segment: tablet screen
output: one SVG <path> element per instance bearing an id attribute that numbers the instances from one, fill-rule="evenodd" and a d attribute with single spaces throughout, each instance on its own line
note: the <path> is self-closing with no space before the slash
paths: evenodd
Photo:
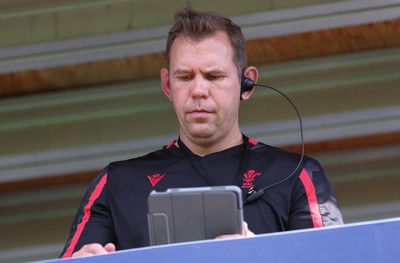
<path id="1" fill-rule="evenodd" d="M 243 217 L 242 206 L 241 189 L 236 186 L 217 186 L 211 187 L 176 188 L 161 192 L 152 191 L 148 199 L 148 218 L 150 245 L 157 245 L 198 240 L 212 239 L 218 236 L 228 234 L 241 234 L 243 230 L 242 227 Z"/>

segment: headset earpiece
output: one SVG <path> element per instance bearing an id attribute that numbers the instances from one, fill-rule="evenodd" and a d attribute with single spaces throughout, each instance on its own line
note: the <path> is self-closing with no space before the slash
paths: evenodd
<path id="1" fill-rule="evenodd" d="M 241 91 L 240 95 L 242 100 L 242 94 L 245 92 L 249 91 L 253 89 L 255 85 L 254 81 L 252 79 L 245 77 L 245 75 L 244 73 L 246 68 L 245 67 L 242 71 L 241 84 Z"/>

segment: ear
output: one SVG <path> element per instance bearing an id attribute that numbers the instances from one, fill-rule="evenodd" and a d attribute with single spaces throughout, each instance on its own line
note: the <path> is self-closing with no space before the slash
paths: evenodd
<path id="1" fill-rule="evenodd" d="M 248 66 L 250 67 L 247 67 L 243 74 L 244 74 L 245 77 L 252 79 L 254 83 L 257 83 L 258 77 L 258 72 L 257 68 L 253 66 Z M 255 88 L 254 88 L 250 90 L 242 93 L 241 96 L 242 100 L 248 100 L 254 91 Z"/>
<path id="2" fill-rule="evenodd" d="M 163 67 L 160 71 L 160 76 L 162 88 L 164 93 L 169 100 L 172 101 L 172 97 L 170 85 L 169 78 L 169 74 L 168 69 L 164 68 Z"/>

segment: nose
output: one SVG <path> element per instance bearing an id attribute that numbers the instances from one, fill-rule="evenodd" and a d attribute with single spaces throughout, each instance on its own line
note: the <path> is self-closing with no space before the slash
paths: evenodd
<path id="1" fill-rule="evenodd" d="M 191 92 L 192 96 L 196 98 L 204 98 L 208 97 L 209 93 L 209 84 L 207 80 L 204 77 L 200 76 L 196 76 L 196 77 L 192 83 Z"/>

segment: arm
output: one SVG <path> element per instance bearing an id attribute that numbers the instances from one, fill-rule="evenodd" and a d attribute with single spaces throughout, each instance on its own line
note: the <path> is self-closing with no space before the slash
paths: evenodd
<path id="1" fill-rule="evenodd" d="M 98 243 L 103 246 L 111 242 L 115 242 L 115 237 L 111 218 L 108 207 L 106 198 L 107 186 L 107 173 L 105 169 L 98 176 L 89 187 L 77 212 L 71 228 L 71 232 L 64 249 L 60 257 L 65 258 L 71 257 L 76 251 L 82 248 L 84 249 L 82 256 L 86 253 L 105 252 L 98 249 L 98 245 L 94 247 L 90 246 L 83 247 L 87 244 Z M 115 250 L 108 246 L 104 247 L 105 251 L 110 251 Z"/>
<path id="2" fill-rule="evenodd" d="M 290 214 L 289 229 L 297 229 L 313 227 L 322 227 L 332 225 L 343 224 L 343 220 L 339 208 L 334 189 L 329 181 L 325 172 L 316 160 L 310 159 L 305 165 L 300 174 L 292 196 L 292 204 Z"/>

